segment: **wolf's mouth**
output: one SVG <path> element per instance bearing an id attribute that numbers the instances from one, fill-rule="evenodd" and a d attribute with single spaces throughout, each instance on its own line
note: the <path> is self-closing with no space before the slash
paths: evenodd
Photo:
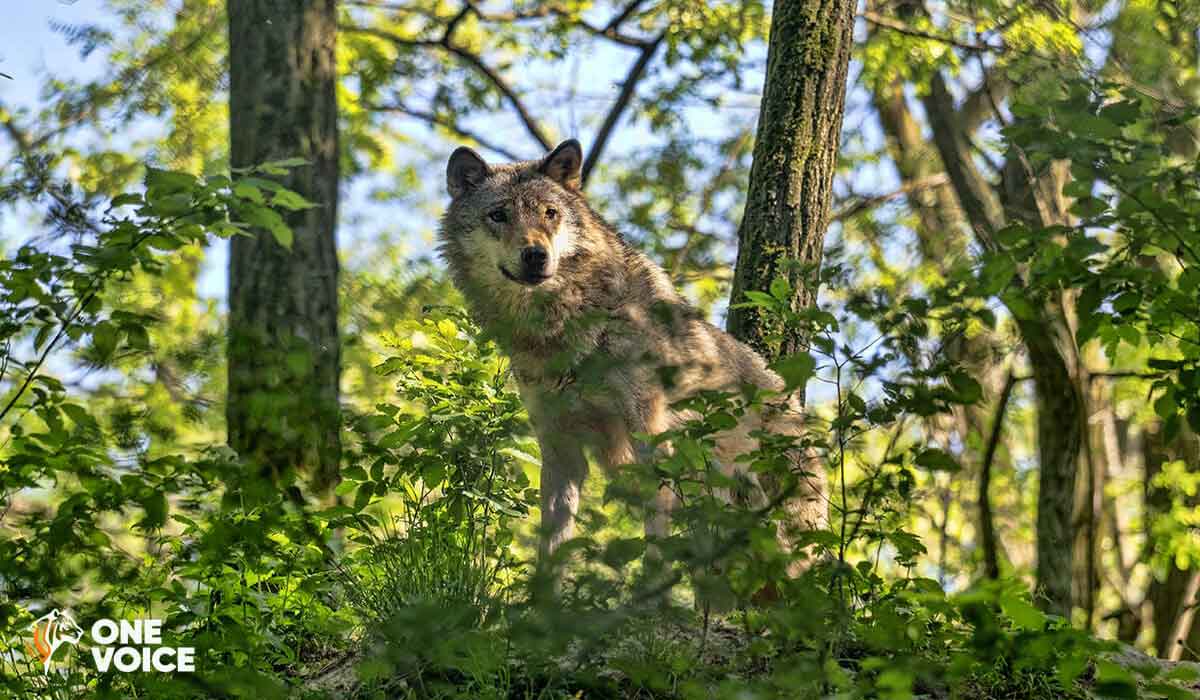
<path id="1" fill-rule="evenodd" d="M 516 283 L 528 286 L 533 286 L 538 285 L 550 278 L 550 275 L 536 275 L 532 276 L 518 277 L 509 272 L 503 265 L 498 265 L 499 271 L 508 279 Z"/>

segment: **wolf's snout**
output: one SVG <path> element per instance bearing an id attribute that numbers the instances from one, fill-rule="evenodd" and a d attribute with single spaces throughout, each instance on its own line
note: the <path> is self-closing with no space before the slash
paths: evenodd
<path id="1" fill-rule="evenodd" d="M 528 281 L 540 281 L 547 276 L 547 268 L 549 257 L 547 250 L 540 246 L 527 246 L 521 250 L 522 276 Z"/>

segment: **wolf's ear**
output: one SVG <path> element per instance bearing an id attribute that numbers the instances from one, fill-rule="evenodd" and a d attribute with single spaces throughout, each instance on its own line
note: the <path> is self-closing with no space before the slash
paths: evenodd
<path id="1" fill-rule="evenodd" d="M 563 142 L 544 158 L 539 167 L 539 171 L 555 180 L 568 189 L 577 190 L 581 188 L 581 167 L 583 160 L 583 155 L 580 143 L 574 138 Z"/>
<path id="2" fill-rule="evenodd" d="M 452 198 L 457 198 L 482 183 L 489 173 L 489 169 L 485 161 L 473 150 L 464 146 L 457 149 L 452 153 L 447 166 L 447 184 L 449 192 Z"/>

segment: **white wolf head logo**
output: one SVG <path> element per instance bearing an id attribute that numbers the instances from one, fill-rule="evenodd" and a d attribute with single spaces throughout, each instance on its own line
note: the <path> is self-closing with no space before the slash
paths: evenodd
<path id="1" fill-rule="evenodd" d="M 51 662 L 54 654 L 61 645 L 65 643 L 77 645 L 83 636 L 84 631 L 67 611 L 53 610 L 35 621 L 30 627 L 33 632 L 33 646 L 26 645 L 30 654 L 38 656 L 42 661 L 44 673 L 48 675 Z"/>

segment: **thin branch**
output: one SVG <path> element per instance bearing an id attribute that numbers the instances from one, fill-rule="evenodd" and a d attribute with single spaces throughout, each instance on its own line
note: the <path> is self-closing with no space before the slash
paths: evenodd
<path id="1" fill-rule="evenodd" d="M 480 146 L 505 158 L 512 161 L 518 161 L 524 159 L 513 151 L 490 140 L 476 132 L 463 128 L 454 120 L 445 118 L 434 113 L 410 108 L 402 104 L 371 106 L 367 108 L 374 111 L 389 112 L 396 112 L 410 116 L 432 125 L 441 127 L 453 132 L 456 136 L 473 141 Z"/>
<path id="2" fill-rule="evenodd" d="M 552 150 L 553 144 L 544 132 L 541 126 L 531 114 L 522 101 L 504 79 L 491 68 L 484 63 L 480 57 L 464 49 L 447 43 L 444 48 L 475 68 L 479 73 L 483 75 L 503 94 L 515 111 L 528 132 L 542 147 L 546 151 Z"/>
<path id="3" fill-rule="evenodd" d="M 451 42 L 452 36 L 448 30 L 440 39 L 413 39 L 403 37 L 391 32 L 372 27 L 359 27 L 351 25 L 339 25 L 339 31 L 362 34 L 386 40 L 401 46 L 436 48 L 445 51 L 458 58 L 479 73 L 498 90 L 514 110 L 530 135 L 545 150 L 551 150 L 552 144 L 539 123 L 533 117 L 521 99 L 512 88 L 494 69 L 489 66 L 476 54 Z M 452 31 L 455 27 L 456 21 L 446 28 Z"/>
<path id="4" fill-rule="evenodd" d="M 897 19 L 885 16 L 872 11 L 865 11 L 860 16 L 867 22 L 877 27 L 887 29 L 910 36 L 932 40 L 969 51 L 980 52 L 990 52 L 1000 54 L 1006 53 L 1006 47 L 986 44 L 979 44 L 961 41 L 949 36 L 942 35 L 916 28 Z"/>
<path id="5" fill-rule="evenodd" d="M 1164 372 L 1149 372 L 1129 370 L 1128 371 L 1114 370 L 1105 371 L 1088 372 L 1087 376 L 1089 380 L 1134 378 L 1139 379 L 1158 379 L 1164 376 Z"/>
<path id="6" fill-rule="evenodd" d="M 895 199 L 948 184 L 949 180 L 945 173 L 938 173 L 907 182 L 898 189 L 884 194 L 858 198 L 858 200 L 846 205 L 832 215 L 831 221 L 841 221 Z"/>
<path id="7" fill-rule="evenodd" d="M 644 48 L 654 41 L 621 33 L 617 30 L 620 23 L 610 23 L 604 27 L 593 25 L 577 15 L 559 6 L 551 5 L 540 5 L 534 9 L 522 12 L 484 12 L 475 7 L 473 11 L 481 21 L 502 23 L 506 22 L 513 23 L 523 21 L 541 19 L 552 16 L 567 20 L 591 34 L 629 47 Z"/>
<path id="8" fill-rule="evenodd" d="M 644 2 L 644 0 L 633 0 L 624 7 L 622 11 L 613 17 L 605 27 L 605 31 L 610 31 L 615 30 L 637 11 Z"/>
<path id="9" fill-rule="evenodd" d="M 983 76 L 980 85 L 966 96 L 960 109 L 962 122 L 967 133 L 971 133 L 991 115 L 995 114 L 999 121 L 1000 115 L 994 106 L 997 102 L 1004 101 L 1014 84 L 1004 76 L 1002 72 L 994 67 L 990 70 L 985 69 L 980 56 L 980 66 Z"/>
<path id="10" fill-rule="evenodd" d="M 644 48 L 637 60 L 631 67 L 622 85 L 621 91 L 608 113 L 594 142 L 590 149 L 582 167 L 582 181 L 585 186 L 590 175 L 603 152 L 616 126 L 635 93 L 636 89 L 659 46 L 665 37 L 665 33 L 659 35 L 654 41 Z"/>
<path id="11" fill-rule="evenodd" d="M 963 133 L 958 112 L 955 108 L 952 97 L 940 72 L 935 72 L 931 81 L 929 94 L 922 99 L 929 120 L 934 142 L 964 212 L 981 245 L 990 250 L 996 248 L 993 233 L 1003 225 L 1003 212 L 992 187 L 979 172 L 971 156 L 967 135 Z"/>
<path id="12" fill-rule="evenodd" d="M 978 496 L 981 536 L 984 560 L 985 574 L 989 579 L 995 580 L 1000 577 L 998 546 L 990 497 L 990 487 L 992 468 L 1002 433 L 1005 414 L 1018 378 L 1010 371 L 998 400 L 989 437 L 987 442 L 981 467 Z"/>

